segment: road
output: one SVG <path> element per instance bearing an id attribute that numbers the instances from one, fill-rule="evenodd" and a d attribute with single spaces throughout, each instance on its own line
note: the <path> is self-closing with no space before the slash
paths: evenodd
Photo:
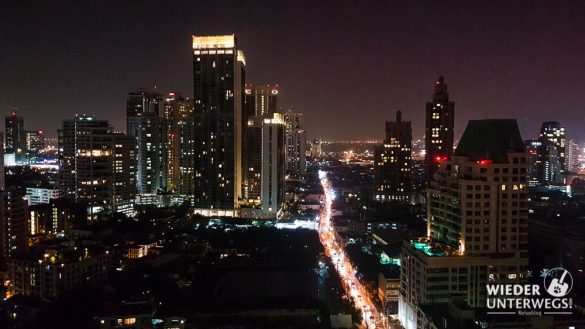
<path id="1" fill-rule="evenodd" d="M 334 192 L 331 185 L 326 176 L 326 173 L 320 171 L 319 175 L 325 194 L 325 207 L 321 216 L 319 226 L 319 233 L 321 242 L 325 249 L 326 253 L 332 260 L 336 270 L 341 278 L 346 294 L 352 298 L 357 308 L 361 310 L 363 317 L 361 326 L 371 329 L 376 328 L 380 329 L 385 328 L 384 323 L 385 322 L 384 315 L 380 313 L 371 299 L 369 298 L 365 288 L 362 284 L 356 277 L 356 272 L 351 263 L 344 250 L 336 241 L 331 220 L 332 208 L 332 204 L 334 197 Z"/>

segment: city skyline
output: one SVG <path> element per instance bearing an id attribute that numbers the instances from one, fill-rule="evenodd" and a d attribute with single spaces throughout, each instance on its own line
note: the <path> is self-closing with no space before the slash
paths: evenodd
<path id="1" fill-rule="evenodd" d="M 429 89 L 438 75 L 444 75 L 450 86 L 451 97 L 457 104 L 455 135 L 457 140 L 469 119 L 517 118 L 524 138 L 536 138 L 540 122 L 556 120 L 567 127 L 567 135 L 579 141 L 585 138 L 578 115 L 585 102 L 585 97 L 579 91 L 585 46 L 578 33 L 584 23 L 578 19 L 585 11 L 583 4 L 533 2 L 530 7 L 519 4 L 467 4 L 455 6 L 432 4 L 423 11 L 417 2 L 398 9 L 379 2 L 355 9 L 343 3 L 335 6 L 328 3 L 306 5 L 298 4 L 244 4 L 226 1 L 214 6 L 208 3 L 180 8 L 149 2 L 136 14 L 130 4 L 121 4 L 115 8 L 106 4 L 40 5 L 31 10 L 26 4 L 9 3 L 1 5 L 3 32 L 8 43 L 4 64 L 0 64 L 0 72 L 9 78 L 1 82 L 0 106 L 4 115 L 11 113 L 14 104 L 18 107 L 18 114 L 53 138 L 63 118 L 85 113 L 109 120 L 117 131 L 124 128 L 124 106 L 128 91 L 141 87 L 157 86 L 159 92 L 178 91 L 191 98 L 189 42 L 191 34 L 237 34 L 241 45 L 248 53 L 249 81 L 253 83 L 277 83 L 282 87 L 281 102 L 285 111 L 291 106 L 304 113 L 308 138 L 382 139 L 383 127 L 378 123 L 392 118 L 394 112 L 400 110 L 413 121 L 413 137 L 422 137 L 424 125 L 424 104 L 430 98 Z M 139 22 L 174 17 L 184 12 L 194 19 L 170 24 L 145 25 Z M 510 16 L 523 23 L 518 29 L 506 20 Z M 220 10 L 231 5 L 238 16 Z M 368 21 L 352 14 L 361 10 Z M 205 17 L 195 14 L 199 10 L 208 13 Z M 378 124 L 380 129 L 368 129 Z"/>

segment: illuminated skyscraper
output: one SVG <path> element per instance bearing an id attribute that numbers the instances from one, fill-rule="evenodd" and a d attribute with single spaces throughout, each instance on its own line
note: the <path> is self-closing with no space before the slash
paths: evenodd
<path id="1" fill-rule="evenodd" d="M 560 164 L 560 170 L 561 174 L 564 174 L 566 170 L 566 146 L 565 127 L 562 127 L 559 122 L 555 121 L 549 121 L 543 123 L 541 127 L 540 134 L 540 139 L 549 141 L 556 147 Z"/>
<path id="2" fill-rule="evenodd" d="M 242 186 L 242 111 L 244 100 L 244 88 L 245 60 L 243 52 L 238 49 L 235 35 L 222 35 L 218 36 L 193 36 L 193 60 L 195 135 L 195 159 L 194 163 L 195 175 L 194 204 L 200 213 L 210 215 L 218 213 L 233 216 L 241 198 Z"/>
<path id="3" fill-rule="evenodd" d="M 578 173 L 581 169 L 580 157 L 582 153 L 582 147 L 572 139 L 567 139 L 566 146 L 566 168 L 567 172 L 572 173 Z"/>
<path id="4" fill-rule="evenodd" d="M 113 156 L 112 160 L 113 180 L 113 211 L 123 213 L 127 215 L 133 215 L 134 211 L 134 206 L 136 195 L 136 155 L 137 151 L 135 138 L 122 133 L 113 133 Z"/>
<path id="5" fill-rule="evenodd" d="M 246 131 L 245 150 L 243 197 L 245 206 L 261 208 L 263 216 L 275 216 L 284 200 L 285 184 L 285 125 L 282 114 L 276 113 L 271 115 L 255 116 L 248 119 Z"/>
<path id="6" fill-rule="evenodd" d="M 16 162 L 20 163 L 24 160 L 24 156 L 26 148 L 26 137 L 24 127 L 24 121 L 23 117 L 17 116 L 15 109 L 11 114 L 5 118 L 5 154 L 14 154 Z"/>
<path id="7" fill-rule="evenodd" d="M 89 206 L 88 213 L 94 219 L 99 212 L 111 211 L 112 207 L 113 184 L 112 157 L 113 135 L 111 125 L 105 120 L 99 120 L 92 116 L 84 115 L 79 115 L 74 119 L 63 121 L 63 128 L 59 130 L 59 188 L 61 197 L 77 202 L 87 202 Z"/>
<path id="8" fill-rule="evenodd" d="M 192 100 L 185 98 L 177 92 L 170 92 L 165 99 L 162 117 L 162 145 L 164 168 L 166 168 L 167 184 L 167 190 L 186 196 L 193 195 L 194 173 L 194 150 L 195 144 L 194 137 L 193 104 Z"/>
<path id="9" fill-rule="evenodd" d="M 138 194 L 145 195 L 152 195 L 162 191 L 166 191 L 166 173 L 162 159 L 162 144 L 160 118 L 158 117 L 162 114 L 163 100 L 162 95 L 152 90 L 139 89 L 135 92 L 130 92 L 127 101 L 127 134 L 135 138 L 137 147 L 136 184 Z"/>
<path id="10" fill-rule="evenodd" d="M 532 186 L 553 184 L 562 182 L 561 169 L 557 148 L 551 141 L 542 138 L 537 140 L 529 140 L 525 142 L 525 144 L 528 154 L 528 161 L 529 165 L 528 170 L 528 185 Z"/>
<path id="11" fill-rule="evenodd" d="M 389 121 L 386 122 L 386 137 L 383 144 L 375 148 L 374 163 L 374 182 L 376 190 L 374 198 L 378 201 L 399 201 L 403 202 L 408 201 L 412 187 L 411 167 L 412 165 L 412 130 L 410 121 L 402 121 L 401 112 L 397 110 L 395 122 Z"/>
<path id="12" fill-rule="evenodd" d="M 286 173 L 293 178 L 299 178 L 304 176 L 306 171 L 306 132 L 303 128 L 303 114 L 298 112 L 294 112 L 290 110 L 284 114 L 284 119 L 286 127 L 285 132 L 286 156 Z"/>
<path id="13" fill-rule="evenodd" d="M 454 102 L 449 101 L 449 95 L 444 78 L 441 75 L 435 83 L 435 89 L 432 102 L 427 102 L 426 107 L 425 136 L 425 148 L 426 152 L 425 159 L 426 175 L 429 182 L 436 171 L 440 162 L 444 161 L 450 158 L 453 152 L 454 134 Z"/>

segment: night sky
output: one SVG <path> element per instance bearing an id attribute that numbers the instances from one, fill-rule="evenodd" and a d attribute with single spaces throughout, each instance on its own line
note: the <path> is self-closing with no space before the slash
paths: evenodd
<path id="1" fill-rule="evenodd" d="M 396 110 L 402 110 L 404 120 L 412 120 L 415 136 L 423 137 L 425 102 L 431 99 L 434 81 L 440 74 L 446 77 L 457 117 L 456 136 L 460 136 L 467 120 L 487 118 L 518 118 L 524 138 L 535 137 L 542 121 L 557 120 L 566 125 L 569 137 L 585 140 L 585 19 L 585 1 L 312 1 L 147 1 L 1 1 L 0 10 L 0 115 L 8 114 L 16 103 L 28 129 L 43 129 L 54 136 L 63 119 L 73 117 L 75 113 L 91 113 L 108 120 L 119 130 L 124 129 L 126 93 L 140 86 L 157 86 L 160 91 L 181 91 L 190 97 L 192 93 L 192 66 L 191 35 L 226 34 L 236 33 L 247 58 L 247 81 L 254 83 L 280 83 L 281 105 L 286 109 L 292 106 L 305 114 L 309 138 L 382 138 L 385 119 L 393 119 Z"/>

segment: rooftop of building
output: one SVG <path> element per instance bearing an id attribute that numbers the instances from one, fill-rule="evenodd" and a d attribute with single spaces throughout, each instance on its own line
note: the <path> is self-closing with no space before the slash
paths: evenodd
<path id="1" fill-rule="evenodd" d="M 98 245 L 78 246 L 71 244 L 55 244 L 49 245 L 48 242 L 24 252 L 20 253 L 13 258 L 16 260 L 25 260 L 39 262 L 39 264 L 69 264 L 78 262 L 92 257 L 104 255 L 110 253 L 102 246 Z"/>
<path id="2" fill-rule="evenodd" d="M 426 237 L 415 239 L 409 241 L 410 246 L 428 256 L 434 257 L 455 256 L 459 256 L 460 254 L 458 250 L 446 245 Z"/>
<path id="3" fill-rule="evenodd" d="M 470 120 L 461 138 L 454 155 L 459 156 L 467 156 L 471 161 L 489 160 L 493 163 L 508 163 L 508 152 L 525 152 L 525 147 L 517 123 L 516 119 L 487 119 L 485 120 Z"/>

